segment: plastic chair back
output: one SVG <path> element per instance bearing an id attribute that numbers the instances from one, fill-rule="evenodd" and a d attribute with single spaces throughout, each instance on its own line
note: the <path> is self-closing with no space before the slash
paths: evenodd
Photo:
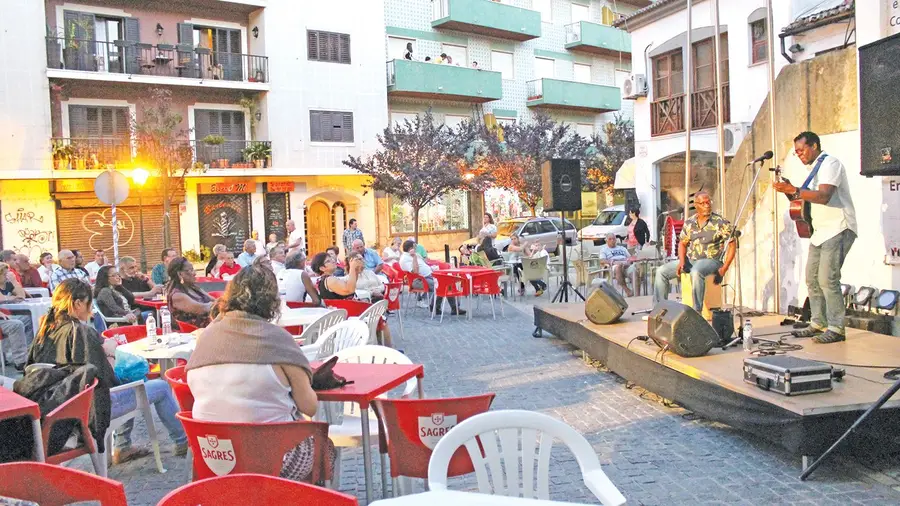
<path id="1" fill-rule="evenodd" d="M 401 281 L 392 281 L 384 285 L 385 287 L 384 296 L 388 303 L 387 310 L 392 311 L 397 311 L 401 309 L 401 298 L 403 282 Z"/>
<path id="2" fill-rule="evenodd" d="M 496 394 L 490 393 L 476 396 L 468 397 L 433 399 L 375 399 L 374 406 L 384 424 L 387 434 L 391 476 L 395 478 L 402 476 L 417 478 L 428 478 L 428 463 L 437 442 L 455 425 L 475 415 L 488 411 Z M 448 467 L 448 476 L 457 476 L 473 472 L 474 468 L 471 460 L 463 448 L 459 448 L 451 457 Z"/>
<path id="3" fill-rule="evenodd" d="M 604 506 L 618 506 L 625 503 L 625 498 L 602 471 L 596 452 L 585 438 L 569 425 L 542 413 L 522 410 L 505 410 L 483 413 L 469 418 L 452 429 L 436 444 L 428 466 L 428 480 L 430 491 L 446 490 L 450 460 L 464 445 L 474 466 L 480 493 L 549 500 L 550 458 L 554 439 L 559 439 L 567 446 L 579 464 L 585 484 Z"/>
<path id="4" fill-rule="evenodd" d="M 355 317 L 359 316 L 373 304 L 370 303 L 356 300 L 344 299 L 329 299 L 324 300 L 325 306 L 334 308 L 343 309 L 347 312 L 347 317 Z"/>
<path id="5" fill-rule="evenodd" d="M 175 320 L 179 330 L 183 333 L 190 333 L 198 329 L 200 327 L 181 321 Z"/>
<path id="6" fill-rule="evenodd" d="M 457 297 L 466 295 L 468 290 L 469 283 L 464 277 L 456 275 L 437 272 L 433 272 L 433 276 L 436 282 L 435 287 L 435 295 L 439 297 Z"/>
<path id="7" fill-rule="evenodd" d="M 382 300 L 373 304 L 372 304 L 359 315 L 360 321 L 364 321 L 368 325 L 370 332 L 370 336 L 368 344 L 372 345 L 377 344 L 377 331 L 383 328 L 384 322 L 383 317 L 388 307 L 388 300 Z"/>
<path id="8" fill-rule="evenodd" d="M 202 421 L 194 419 L 190 412 L 181 412 L 176 415 L 183 425 L 193 456 L 193 472 L 194 480 L 241 473 L 256 473 L 279 477 L 284 455 L 311 436 L 314 440 L 313 469 L 311 478 L 313 483 L 323 479 L 330 479 L 330 469 L 326 469 L 325 448 L 328 437 L 328 424 L 322 422 L 298 421 L 271 423 L 250 423 Z M 248 499 L 243 496 L 245 505 Z"/>
<path id="9" fill-rule="evenodd" d="M 343 309 L 336 309 L 323 315 L 305 328 L 298 339 L 305 345 L 314 344 L 322 334 L 330 328 L 347 319 L 347 311 Z"/>
<path id="10" fill-rule="evenodd" d="M 501 291 L 499 280 L 504 274 L 504 272 L 498 271 L 492 272 L 480 272 L 472 275 L 472 293 L 480 295 L 499 295 Z"/>
<path id="11" fill-rule="evenodd" d="M 146 327 L 142 325 L 131 325 L 127 326 L 121 326 L 103 331 L 101 335 L 105 338 L 112 338 L 118 335 L 123 335 L 128 343 L 133 342 L 147 337 L 146 331 Z M 161 327 L 157 327 L 157 335 L 161 335 L 162 331 Z"/>
<path id="12" fill-rule="evenodd" d="M 94 475 L 81 471 L 56 465 L 34 462 L 17 462 L 0 464 L 0 496 L 4 496 L 33 502 L 43 506 L 61 506 L 79 502 L 99 502 L 101 506 L 128 506 L 123 484 L 116 481 Z"/>
<path id="13" fill-rule="evenodd" d="M 364 322 L 357 320 L 348 320 L 339 323 L 326 330 L 316 343 L 319 347 L 318 352 L 316 356 L 318 360 L 322 360 L 331 356 L 344 349 L 352 347 L 365 345 L 369 338 L 369 331 L 368 327 Z"/>
<path id="14" fill-rule="evenodd" d="M 85 454 L 93 454 L 97 453 L 96 443 L 90 431 L 88 423 L 93 399 L 93 393 L 99 381 L 95 379 L 93 383 L 76 395 L 69 399 L 52 411 L 44 416 L 41 422 L 42 439 L 45 452 L 50 452 L 50 437 L 54 424 L 68 420 L 74 420 L 78 422 L 78 429 L 81 433 L 81 444 L 75 448 L 58 452 L 52 455 L 47 455 L 45 461 L 49 464 L 60 464 Z"/>
<path id="15" fill-rule="evenodd" d="M 522 281 L 543 280 L 548 274 L 547 266 L 549 257 L 535 258 L 537 259 L 522 258 Z"/>
<path id="16" fill-rule="evenodd" d="M 185 366 L 181 366 L 167 369 L 164 375 L 179 405 L 180 411 L 191 411 L 194 403 L 194 397 L 187 382 Z"/>
<path id="17" fill-rule="evenodd" d="M 405 272 L 404 281 L 408 288 L 409 293 L 431 293 L 425 277 L 411 272 Z"/>
<path id="18" fill-rule="evenodd" d="M 195 506 L 201 504 L 214 504 L 218 506 L 244 506 L 250 503 L 247 494 L 252 492 L 252 503 L 273 505 L 280 504 L 303 504 L 327 506 L 357 506 L 358 502 L 355 497 L 331 490 L 312 485 L 260 474 L 239 474 L 205 479 L 184 485 L 166 495 L 156 506 Z"/>

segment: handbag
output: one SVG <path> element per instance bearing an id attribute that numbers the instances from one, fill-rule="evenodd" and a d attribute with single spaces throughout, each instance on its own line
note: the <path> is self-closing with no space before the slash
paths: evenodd
<path id="1" fill-rule="evenodd" d="M 313 389 L 317 391 L 324 390 L 328 390 L 340 388 L 346 385 L 355 383 L 353 381 L 349 381 L 345 378 L 335 373 L 333 369 L 338 360 L 338 356 L 332 356 L 329 360 L 313 371 L 311 384 Z"/>

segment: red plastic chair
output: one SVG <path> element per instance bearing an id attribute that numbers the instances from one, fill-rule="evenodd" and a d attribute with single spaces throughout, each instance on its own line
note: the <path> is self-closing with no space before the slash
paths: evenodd
<path id="1" fill-rule="evenodd" d="M 182 333 L 190 333 L 198 329 L 200 327 L 181 321 L 175 320 L 178 327 Z"/>
<path id="2" fill-rule="evenodd" d="M 14 463 L 0 464 L 0 496 L 4 496 L 33 502 L 43 506 L 62 506 L 77 502 L 98 502 L 103 506 L 127 506 L 125 491 L 122 483 L 73 469 L 51 464 L 32 462 L 18 462 Z"/>
<path id="3" fill-rule="evenodd" d="M 166 370 L 165 375 L 165 379 L 170 386 L 175 397 L 179 405 L 180 411 L 191 412 L 194 402 L 194 397 L 187 382 L 185 366 L 180 366 Z"/>
<path id="4" fill-rule="evenodd" d="M 389 280 L 394 280 L 397 275 L 396 269 L 392 265 L 387 263 L 383 263 L 382 272 L 385 276 L 387 276 Z"/>
<path id="5" fill-rule="evenodd" d="M 318 305 L 314 304 L 310 302 L 285 301 L 288 308 L 310 308 L 321 307 Z"/>
<path id="6" fill-rule="evenodd" d="M 398 480 L 401 476 L 427 479 L 428 464 L 434 447 L 442 434 L 455 425 L 468 418 L 488 411 L 495 397 L 494 392 L 480 395 L 468 397 L 433 399 L 375 399 L 374 408 L 385 427 L 387 438 L 387 452 L 390 458 L 390 473 L 394 481 L 394 490 L 400 490 Z M 469 456 L 463 447 L 451 459 L 448 476 L 457 476 L 473 472 L 474 468 Z M 432 436 L 421 437 L 423 429 L 432 432 Z M 382 453 L 386 441 L 382 441 Z"/>
<path id="7" fill-rule="evenodd" d="M 121 335 L 125 337 L 126 342 L 130 343 L 142 339 L 146 337 L 146 327 L 141 325 L 131 325 L 104 330 L 101 335 L 107 339 L 113 338 L 117 335 Z M 159 363 L 151 362 L 149 371 L 145 378 L 152 379 L 156 379 L 160 377 L 160 367 Z M 176 359 L 176 365 L 182 366 L 186 364 L 186 360 L 182 359 Z M 162 329 L 158 326 L 156 330 L 158 336 L 162 333 Z"/>
<path id="8" fill-rule="evenodd" d="M 408 287 L 407 292 L 408 296 L 415 294 L 431 294 L 426 278 L 413 272 L 403 271 L 403 282 Z M 412 305 L 414 312 L 417 305 Z M 410 304 L 407 304 L 407 308 L 409 308 Z M 420 285 L 417 287 L 413 285 Z"/>
<path id="9" fill-rule="evenodd" d="M 485 295 L 489 297 L 491 304 L 493 318 L 496 319 L 494 304 L 494 299 L 502 293 L 499 281 L 500 277 L 505 274 L 500 271 L 472 273 L 472 294 L 477 295 Z M 502 303 L 500 303 L 501 315 L 505 316 Z"/>
<path id="10" fill-rule="evenodd" d="M 326 307 L 331 307 L 339 309 L 346 309 L 348 318 L 359 316 L 372 305 L 371 303 L 360 301 L 345 299 L 328 299 L 324 301 Z"/>
<path id="11" fill-rule="evenodd" d="M 402 281 L 392 281 L 385 284 L 384 296 L 388 303 L 388 311 L 396 313 L 399 322 L 401 339 L 404 339 L 404 332 L 401 305 L 402 291 L 403 285 Z"/>
<path id="12" fill-rule="evenodd" d="M 222 297 L 223 296 L 225 292 L 223 291 L 211 291 L 207 293 L 209 296 L 217 299 Z"/>
<path id="13" fill-rule="evenodd" d="M 45 452 L 49 452 L 50 435 L 54 424 L 67 420 L 76 420 L 81 434 L 81 444 L 74 448 L 46 456 L 45 462 L 49 464 L 60 464 L 85 454 L 90 455 L 96 473 L 101 474 L 101 469 L 96 444 L 88 426 L 93 399 L 94 390 L 99 382 L 96 378 L 93 383 L 87 387 L 81 392 L 65 402 L 42 418 L 41 422 L 42 440 Z"/>
<path id="14" fill-rule="evenodd" d="M 214 504 L 218 506 L 244 506 L 250 503 L 274 505 L 279 504 L 304 504 L 320 506 L 358 506 L 356 497 L 316 486 L 275 477 L 257 474 L 240 474 L 206 479 L 190 483 L 172 491 L 159 502 L 157 506 L 194 506 L 202 504 Z M 248 493 L 252 494 L 252 501 L 248 501 Z"/>
<path id="15" fill-rule="evenodd" d="M 195 420 L 190 412 L 181 412 L 176 415 L 183 424 L 193 456 L 193 472 L 194 480 L 239 473 L 254 473 L 276 476 L 280 474 L 284 455 L 309 437 L 314 439 L 313 469 L 310 482 L 314 483 L 322 479 L 331 480 L 331 469 L 326 466 L 325 450 L 328 437 L 328 424 L 324 422 L 300 421 L 269 423 L 216 422 Z"/>
<path id="16" fill-rule="evenodd" d="M 445 299 L 449 297 L 459 297 L 466 296 L 468 292 L 469 281 L 465 277 L 457 275 L 443 273 L 435 270 L 432 274 L 436 282 L 435 287 L 435 298 L 432 307 L 432 320 L 436 314 L 437 306 L 437 298 L 442 297 Z M 443 300 L 442 302 L 442 311 L 440 320 L 442 323 L 443 313 Z"/>

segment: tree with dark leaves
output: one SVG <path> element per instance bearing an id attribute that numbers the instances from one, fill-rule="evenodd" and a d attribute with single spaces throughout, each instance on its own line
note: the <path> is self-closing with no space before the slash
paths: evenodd
<path id="1" fill-rule="evenodd" d="M 586 187 L 593 191 L 601 191 L 611 194 L 615 180 L 616 173 L 626 160 L 634 157 L 634 127 L 632 122 L 624 118 L 621 114 L 616 114 L 613 121 L 605 124 L 600 134 L 595 134 L 592 140 L 597 149 L 593 156 L 589 157 L 583 167 L 583 178 Z"/>

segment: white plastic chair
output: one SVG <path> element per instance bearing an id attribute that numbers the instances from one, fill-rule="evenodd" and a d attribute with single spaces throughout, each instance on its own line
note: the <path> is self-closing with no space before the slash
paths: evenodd
<path id="1" fill-rule="evenodd" d="M 365 345 L 369 338 L 369 329 L 365 322 L 357 320 L 347 320 L 339 323 L 326 330 L 313 345 L 300 346 L 308 360 L 323 360 L 346 348 Z"/>
<path id="2" fill-rule="evenodd" d="M 522 282 L 528 282 L 534 280 L 543 280 L 548 287 L 549 292 L 549 272 L 547 266 L 549 257 L 542 257 L 536 259 L 526 258 L 522 258 Z"/>
<path id="3" fill-rule="evenodd" d="M 359 447 L 362 443 L 362 432 L 359 406 L 355 403 L 325 402 L 322 410 L 329 425 L 329 437 L 337 450 L 338 454 L 335 460 L 335 471 L 332 483 L 340 484 L 340 447 Z M 364 345 L 344 349 L 336 353 L 339 362 L 346 363 L 387 364 L 410 364 L 414 363 L 406 355 L 392 348 L 378 345 Z M 378 444 L 379 422 L 372 411 L 368 411 L 369 422 L 370 444 Z M 406 399 L 415 392 L 418 386 L 418 378 L 412 378 L 406 382 L 402 395 Z M 382 469 L 385 469 L 385 453 L 380 455 Z M 383 393 L 381 399 L 387 396 Z"/>
<path id="4" fill-rule="evenodd" d="M 314 344 L 318 339 L 326 330 L 347 319 L 347 311 L 343 309 L 336 309 L 321 316 L 311 324 L 306 326 L 300 336 L 296 340 L 306 345 Z"/>
<path id="5" fill-rule="evenodd" d="M 108 317 L 104 315 L 97 304 L 96 298 L 93 301 L 93 313 L 101 318 L 105 324 L 106 328 L 110 328 L 110 324 L 127 325 L 133 325 L 124 317 Z"/>
<path id="6" fill-rule="evenodd" d="M 24 290 L 26 294 L 32 297 L 47 298 L 52 297 L 48 288 L 40 287 L 25 287 Z"/>
<path id="7" fill-rule="evenodd" d="M 553 439 L 560 439 L 575 456 L 581 470 L 585 484 L 604 506 L 619 506 L 627 501 L 601 469 L 598 457 L 588 441 L 572 427 L 552 417 L 541 413 L 523 410 L 500 410 L 480 414 L 467 419 L 450 430 L 436 445 L 429 462 L 428 483 L 431 491 L 447 490 L 447 472 L 451 457 L 461 446 L 465 446 L 473 463 L 480 493 L 549 500 L 549 467 Z M 519 461 L 521 457 L 521 475 Z"/>
<path id="8" fill-rule="evenodd" d="M 119 392 L 125 392 L 132 389 L 135 395 L 136 405 L 134 409 L 125 413 L 114 419 L 110 419 L 110 424 L 105 434 L 105 453 L 100 455 L 101 471 L 101 476 L 107 477 L 110 456 L 113 445 L 113 433 L 128 421 L 136 418 L 139 414 L 143 416 L 151 442 L 157 469 L 161 474 L 166 472 L 161 460 L 158 438 L 144 382 L 141 380 L 110 388 L 110 394 L 113 395 Z"/>
<path id="9" fill-rule="evenodd" d="M 380 321 L 387 310 L 388 304 L 388 300 L 382 300 L 369 307 L 359 315 L 356 319 L 365 322 L 368 326 L 370 332 L 370 336 L 367 344 L 372 345 L 378 344 L 377 335 L 377 329 Z"/>

